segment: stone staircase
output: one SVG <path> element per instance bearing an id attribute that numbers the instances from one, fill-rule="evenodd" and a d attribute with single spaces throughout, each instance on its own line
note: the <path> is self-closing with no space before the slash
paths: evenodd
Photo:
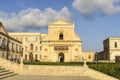
<path id="1" fill-rule="evenodd" d="M 7 70 L 4 68 L 0 67 L 0 80 L 6 78 L 17 75 L 17 74 L 9 70 Z"/>

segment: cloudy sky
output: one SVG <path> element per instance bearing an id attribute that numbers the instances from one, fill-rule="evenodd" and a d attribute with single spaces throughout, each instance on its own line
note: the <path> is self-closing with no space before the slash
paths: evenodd
<path id="1" fill-rule="evenodd" d="M 120 36 L 120 0 L 0 0 L 0 22 L 2 22 L 8 31 L 21 32 L 26 31 L 33 32 L 47 33 L 47 25 L 52 22 L 59 19 L 60 18 L 62 18 L 68 21 L 74 22 L 75 24 L 75 30 L 79 35 L 83 42 L 83 50 L 86 51 L 101 51 L 103 48 L 103 40 L 109 37 L 110 36 Z"/>

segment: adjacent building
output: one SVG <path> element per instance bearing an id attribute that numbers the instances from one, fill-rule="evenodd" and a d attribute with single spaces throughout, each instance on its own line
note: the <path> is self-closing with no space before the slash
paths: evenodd
<path id="1" fill-rule="evenodd" d="M 116 61 L 120 61 L 120 37 L 110 37 L 108 38 L 103 41 L 103 45 L 104 49 L 103 51 L 97 53 L 96 56 L 97 60 L 106 60 L 114 62 Z"/>
<path id="2" fill-rule="evenodd" d="M 15 61 L 19 61 L 22 55 L 22 42 L 11 37 L 10 37 L 2 23 L 0 21 L 0 57 L 8 59 L 13 61 L 13 60 Z"/>

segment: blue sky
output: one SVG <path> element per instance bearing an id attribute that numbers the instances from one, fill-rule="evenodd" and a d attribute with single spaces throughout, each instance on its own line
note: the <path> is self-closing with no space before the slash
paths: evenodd
<path id="1" fill-rule="evenodd" d="M 103 40 L 109 37 L 110 36 L 120 36 L 120 0 L 0 0 L 0 21 L 3 22 L 3 23 L 8 31 L 31 31 L 43 33 L 47 33 L 47 24 L 60 18 L 61 17 L 69 21 L 73 21 L 75 24 L 75 30 L 79 35 L 83 42 L 83 50 L 86 51 L 101 51 L 103 48 Z"/>

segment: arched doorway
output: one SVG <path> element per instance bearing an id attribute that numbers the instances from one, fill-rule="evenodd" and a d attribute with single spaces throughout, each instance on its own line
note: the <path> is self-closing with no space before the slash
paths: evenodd
<path id="1" fill-rule="evenodd" d="M 60 62 L 64 62 L 64 54 L 63 53 L 59 53 L 58 58 L 59 63 Z"/>

